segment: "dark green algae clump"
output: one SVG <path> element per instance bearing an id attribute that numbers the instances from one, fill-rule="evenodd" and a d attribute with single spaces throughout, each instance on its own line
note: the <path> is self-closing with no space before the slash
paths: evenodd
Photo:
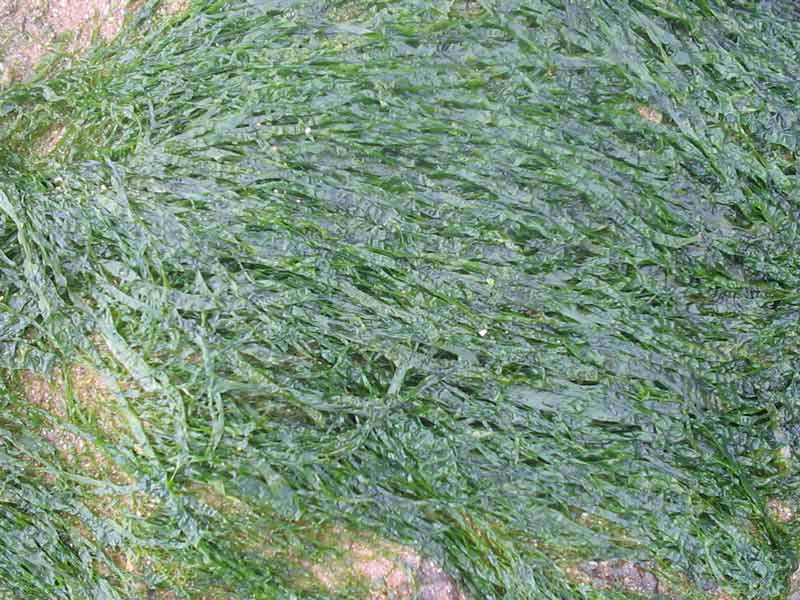
<path id="1" fill-rule="evenodd" d="M 798 146 L 800 131 L 800 21 L 793 1 L 353 1 L 194 1 L 184 14 L 160 18 L 152 1 L 137 12 L 116 42 L 50 74 L 0 91 L 0 402 L 0 598 L 366 598 L 358 584 L 312 576 L 345 535 L 374 535 L 384 549 L 411 548 L 436 563 L 474 600 L 638 597 L 786 599 L 797 563 L 799 525 L 768 507 L 798 510 L 800 268 Z M 644 570 L 651 585 L 644 590 L 569 575 L 585 564 Z M 61 126 L 65 135 L 48 155 L 34 149 Z M 84 373 L 97 393 L 86 402 Z"/>

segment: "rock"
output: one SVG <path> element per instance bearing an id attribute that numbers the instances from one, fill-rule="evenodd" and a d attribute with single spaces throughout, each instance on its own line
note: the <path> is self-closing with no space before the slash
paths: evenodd
<path id="1" fill-rule="evenodd" d="M 637 110 L 638 114 L 644 119 L 654 123 L 658 124 L 662 123 L 663 119 L 663 115 L 658 111 L 652 108 L 645 106 L 640 106 Z"/>
<path id="2" fill-rule="evenodd" d="M 789 523 L 795 518 L 796 514 L 793 508 L 788 504 L 780 499 L 772 498 L 766 504 L 766 508 L 769 515 L 775 520 L 781 523 Z"/>
<path id="3" fill-rule="evenodd" d="M 635 562 L 623 560 L 604 560 L 600 561 L 588 561 L 568 568 L 567 572 L 571 579 L 577 582 L 587 584 L 600 589 L 609 589 L 614 588 L 651 597 L 663 591 L 656 576 L 651 572 Z"/>
<path id="4" fill-rule="evenodd" d="M 433 560 L 423 557 L 415 550 L 409 547 L 369 536 L 352 533 L 340 528 L 335 528 L 328 537 L 334 541 L 338 551 L 335 556 L 316 564 L 305 564 L 306 568 L 313 578 L 329 591 L 336 592 L 345 589 L 349 582 L 357 581 L 368 589 L 367 600 L 468 600 L 454 579 Z"/>

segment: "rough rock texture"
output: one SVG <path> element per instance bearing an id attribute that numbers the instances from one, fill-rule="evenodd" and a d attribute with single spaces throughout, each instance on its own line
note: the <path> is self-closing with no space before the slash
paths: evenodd
<path id="1" fill-rule="evenodd" d="M 600 589 L 607 589 L 614 588 L 651 597 L 664 591 L 655 575 L 644 567 L 634 562 L 623 560 L 603 560 L 599 561 L 588 561 L 568 568 L 567 572 L 572 580 Z"/>
<path id="2" fill-rule="evenodd" d="M 641 117 L 651 122 L 659 124 L 663 122 L 663 115 L 658 111 L 652 108 L 644 106 L 640 106 L 638 109 L 638 112 Z"/>
<path id="3" fill-rule="evenodd" d="M 126 15 L 141 6 L 141 0 L 0 0 L 0 85 L 29 78 L 35 68 L 48 53 L 60 48 L 71 54 L 79 54 L 84 51 L 97 39 L 108 41 L 113 39 L 119 32 L 125 20 Z M 163 16 L 173 15 L 188 9 L 189 0 L 170 0 L 161 3 L 158 13 Z"/>
<path id="4" fill-rule="evenodd" d="M 800 566 L 792 575 L 789 582 L 790 586 L 790 594 L 787 600 L 800 600 Z"/>
<path id="5" fill-rule="evenodd" d="M 768 514 L 775 520 L 781 523 L 788 523 L 795 519 L 796 514 L 791 505 L 784 501 L 776 498 L 772 498 L 767 502 L 766 506 Z"/>
<path id="6" fill-rule="evenodd" d="M 336 541 L 337 557 L 305 566 L 313 577 L 329 591 L 339 591 L 351 584 L 366 589 L 366 598 L 374 600 L 467 600 L 467 596 L 460 590 L 456 582 L 435 562 L 422 556 L 411 548 L 382 540 L 356 536 L 342 530 L 337 530 Z"/>
<path id="7" fill-rule="evenodd" d="M 127 0 L 0 0 L 0 54 L 3 66 L 0 75 L 0 82 L 6 84 L 10 81 L 27 78 L 35 67 L 47 53 L 63 45 L 65 50 L 76 53 L 86 49 L 96 35 L 105 40 L 110 40 L 120 31 L 126 12 Z"/>

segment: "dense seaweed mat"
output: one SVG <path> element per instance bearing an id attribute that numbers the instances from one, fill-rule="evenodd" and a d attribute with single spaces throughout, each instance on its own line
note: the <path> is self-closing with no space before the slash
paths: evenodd
<path id="1" fill-rule="evenodd" d="M 718 586 L 743 598 L 784 598 L 797 560 L 797 526 L 769 518 L 767 500 L 798 498 L 798 335 L 800 268 L 798 171 L 800 22 L 791 2 L 664 2 L 452 1 L 348 2 L 256 0 L 249 2 L 195 2 L 184 16 L 157 20 L 150 4 L 132 20 L 125 36 L 56 76 L 0 91 L 0 334 L 4 379 L 0 425 L 0 588 L 13 598 L 123 598 L 172 589 L 178 597 L 356 597 L 299 583 L 298 565 L 316 558 L 315 534 L 328 526 L 370 532 L 415 547 L 440 562 L 473 598 L 626 598 L 625 590 L 594 590 L 565 576 L 568 565 L 591 558 L 639 560 L 685 598 L 704 597 Z M 118 378 L 114 409 L 125 424 L 114 435 L 73 407 L 65 421 L 133 483 L 80 472 L 35 432 L 54 417 L 23 399 L 21 376 L 79 362 Z M 149 496 L 155 511 L 106 516 L 90 507 L 98 496 L 118 502 L 134 493 Z M 196 491 L 208 487 L 250 507 L 247 511 L 215 511 Z M 62 123 L 67 133 L 55 153 L 37 157 L 35 140 Z M 145 572 L 129 573 L 110 558 L 115 550 L 147 558 Z"/>

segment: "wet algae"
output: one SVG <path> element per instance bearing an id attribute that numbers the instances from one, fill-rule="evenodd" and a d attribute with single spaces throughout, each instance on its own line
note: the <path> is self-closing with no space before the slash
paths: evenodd
<path id="1" fill-rule="evenodd" d="M 312 575 L 346 531 L 388 540 L 381 548 L 411 548 L 439 564 L 470 598 L 787 598 L 800 538 L 795 520 L 774 518 L 774 502 L 798 510 L 800 255 L 797 153 L 800 130 L 800 18 L 792 1 L 471 1 L 197 0 L 182 14 L 158 18 L 156 3 L 143 5 L 117 40 L 54 73 L 0 90 L 0 479 L 0 598 L 376 598 L 349 581 L 327 584 Z M 31 400 L 25 382 L 78 369 L 103 383 L 102 395 L 85 402 L 80 380 L 61 377 L 62 410 Z M 645 574 L 646 590 L 569 575 L 587 564 Z M 64 132 L 50 154 L 34 151 L 54 127 Z M 88 445 L 97 461 L 73 460 Z"/>

